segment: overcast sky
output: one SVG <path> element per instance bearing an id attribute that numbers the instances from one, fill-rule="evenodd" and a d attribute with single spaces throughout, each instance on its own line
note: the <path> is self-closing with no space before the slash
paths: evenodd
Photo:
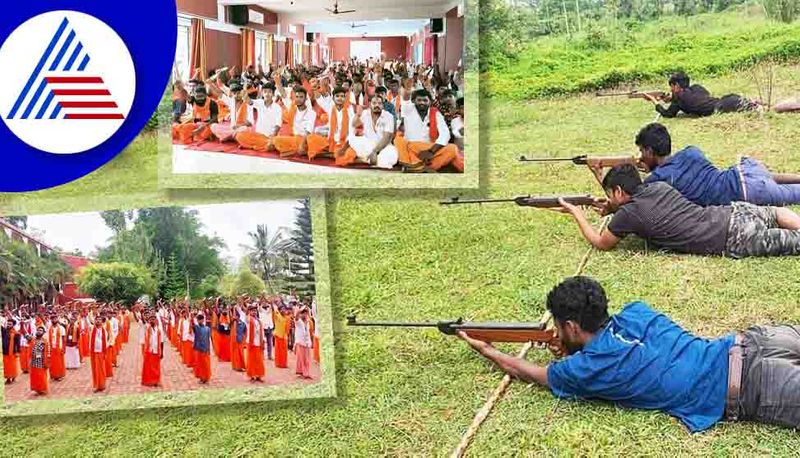
<path id="1" fill-rule="evenodd" d="M 247 233 L 255 230 L 257 225 L 266 223 L 271 233 L 280 227 L 294 228 L 295 210 L 300 205 L 298 201 L 270 201 L 264 202 L 221 204 L 187 207 L 198 211 L 198 216 L 203 226 L 203 232 L 207 235 L 220 237 L 226 245 L 221 254 L 223 259 L 232 258 L 237 262 L 245 253 L 241 245 L 250 243 Z M 75 214 L 28 216 L 28 232 L 40 234 L 42 242 L 69 252 L 78 249 L 86 255 L 93 253 L 99 247 L 105 247 L 114 233 L 106 226 L 99 213 L 77 213 Z"/>

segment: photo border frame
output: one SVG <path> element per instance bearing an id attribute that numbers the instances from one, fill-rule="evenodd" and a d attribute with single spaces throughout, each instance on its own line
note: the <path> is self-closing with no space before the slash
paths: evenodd
<path id="1" fill-rule="evenodd" d="M 321 376 L 318 383 L 281 385 L 211 390 L 209 389 L 117 395 L 110 394 L 99 397 L 68 399 L 39 399 L 5 403 L 5 390 L 0 391 L 0 418 L 93 412 L 123 411 L 177 407 L 223 405 L 284 400 L 318 399 L 335 398 L 337 394 L 329 254 L 327 242 L 327 206 L 324 193 L 317 191 L 286 191 L 282 192 L 238 191 L 187 191 L 177 195 L 155 192 L 150 195 L 96 197 L 84 199 L 42 199 L 34 201 L 17 200 L 0 207 L 0 214 L 9 215 L 63 214 L 158 207 L 204 205 L 302 199 L 307 197 L 311 200 L 312 223 L 312 235 L 314 244 L 316 292 L 320 321 Z"/>

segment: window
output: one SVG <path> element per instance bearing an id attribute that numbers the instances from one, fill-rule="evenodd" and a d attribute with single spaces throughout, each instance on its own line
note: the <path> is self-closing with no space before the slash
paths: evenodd
<path id="1" fill-rule="evenodd" d="M 184 17 L 178 17 L 178 36 L 174 70 L 177 74 L 173 74 L 173 80 L 177 78 L 181 80 L 185 81 L 191 78 L 190 58 L 191 40 L 191 19 Z"/>
<path id="2" fill-rule="evenodd" d="M 255 53 L 256 65 L 260 64 L 265 70 L 267 68 L 267 64 L 271 61 L 271 53 L 268 47 L 267 35 L 259 33 L 257 33 L 255 43 Z"/>

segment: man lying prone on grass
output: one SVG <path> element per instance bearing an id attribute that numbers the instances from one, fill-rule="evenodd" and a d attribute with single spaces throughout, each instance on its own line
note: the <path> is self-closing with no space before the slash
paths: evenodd
<path id="1" fill-rule="evenodd" d="M 800 215 L 785 207 L 761 207 L 745 202 L 735 202 L 729 206 L 714 206 L 702 207 L 690 201 L 667 183 L 659 182 L 643 184 L 638 171 L 633 165 L 627 164 L 612 168 L 603 179 L 603 186 L 609 199 L 596 202 L 603 212 L 615 213 L 606 232 L 600 233 L 590 224 L 581 208 L 560 199 L 561 208 L 557 211 L 571 214 L 578 224 L 582 235 L 597 249 L 606 251 L 614 248 L 623 237 L 634 234 L 650 242 L 659 248 L 677 252 L 704 255 L 721 255 L 736 258 L 760 256 L 800 255 Z"/>
<path id="2" fill-rule="evenodd" d="M 534 382 L 549 388 L 558 398 L 602 400 L 611 401 L 623 407 L 663 411 L 677 418 L 692 432 L 704 431 L 723 419 L 764 422 L 800 429 L 800 326 L 754 326 L 741 333 L 733 333 L 714 339 L 696 337 L 642 301 L 629 303 L 616 315 L 608 316 L 606 293 L 597 282 L 587 277 L 574 277 L 567 279 L 551 291 L 547 298 L 547 306 L 552 314 L 560 339 L 570 355 L 543 368 L 524 359 L 504 354 L 488 343 L 473 339 L 459 331 L 459 336 L 481 354 L 511 376 L 526 382 Z"/>

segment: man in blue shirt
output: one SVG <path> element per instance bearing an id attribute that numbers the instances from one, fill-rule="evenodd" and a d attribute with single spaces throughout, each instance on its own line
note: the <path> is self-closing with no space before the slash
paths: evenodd
<path id="1" fill-rule="evenodd" d="M 193 369 L 195 377 L 197 377 L 201 384 L 207 384 L 211 377 L 210 342 L 211 329 L 205 322 L 204 315 L 199 313 L 193 326 L 194 339 L 193 348 L 195 352 L 195 359 Z"/>
<path id="2" fill-rule="evenodd" d="M 635 142 L 641 153 L 641 160 L 651 172 L 650 176 L 645 180 L 646 184 L 662 181 L 671 185 L 691 201 L 701 206 L 728 205 L 737 200 L 765 206 L 784 206 L 800 204 L 800 174 L 774 174 L 768 171 L 764 165 L 754 159 L 745 157 L 739 164 L 723 170 L 719 169 L 710 162 L 696 146 L 689 146 L 673 155 L 670 135 L 666 127 L 658 123 L 653 123 L 643 127 L 636 137 Z"/>
<path id="3" fill-rule="evenodd" d="M 611 401 L 623 407 L 663 411 L 677 418 L 693 433 L 706 430 L 721 420 L 750 420 L 799 428 L 800 422 L 800 326 L 753 327 L 742 333 L 731 333 L 716 339 L 699 338 L 683 329 L 666 316 L 655 311 L 643 302 L 628 303 L 617 315 L 608 316 L 606 295 L 599 283 L 587 277 L 573 277 L 565 280 L 551 291 L 547 298 L 547 307 L 552 314 L 558 334 L 569 356 L 545 367 L 499 352 L 491 344 L 473 339 L 459 331 L 459 336 L 506 373 L 525 382 L 535 382 L 547 387 L 559 398 Z"/>

